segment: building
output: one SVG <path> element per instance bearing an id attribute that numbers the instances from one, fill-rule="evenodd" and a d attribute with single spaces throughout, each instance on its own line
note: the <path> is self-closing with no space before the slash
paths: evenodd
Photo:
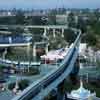
<path id="1" fill-rule="evenodd" d="M 60 15 L 56 15 L 56 23 L 58 24 L 62 24 L 60 25 L 64 24 L 68 24 L 67 17 L 68 19 L 68 14 L 62 14 L 64 15 L 58 14 Z"/>

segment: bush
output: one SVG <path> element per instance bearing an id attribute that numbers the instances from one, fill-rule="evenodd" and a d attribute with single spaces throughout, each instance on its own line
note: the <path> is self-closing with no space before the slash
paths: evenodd
<path id="1" fill-rule="evenodd" d="M 20 90 L 24 90 L 29 84 L 29 81 L 25 79 L 24 80 L 20 80 L 18 83 L 19 87 Z M 15 86 L 16 83 L 14 82 L 15 83 L 10 83 L 8 86 L 9 91 L 10 90 L 13 90 Z"/>
<path id="2" fill-rule="evenodd" d="M 15 87 L 15 83 L 11 83 L 8 85 L 8 89 L 11 90 Z"/>
<path id="3" fill-rule="evenodd" d="M 22 80 L 19 82 L 19 86 L 20 90 L 24 90 L 29 84 L 29 81 L 25 79 L 26 80 Z"/>

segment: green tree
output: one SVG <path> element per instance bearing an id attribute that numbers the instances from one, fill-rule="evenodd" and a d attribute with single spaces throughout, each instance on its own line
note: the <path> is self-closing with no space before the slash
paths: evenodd
<path id="1" fill-rule="evenodd" d="M 19 81 L 19 86 L 21 90 L 25 89 L 29 84 L 29 80 L 24 79 L 24 80 Z"/>
<path id="2" fill-rule="evenodd" d="M 70 44 L 70 43 L 74 42 L 77 35 L 78 34 L 73 33 L 75 32 L 69 29 L 67 29 L 66 31 L 65 29 L 64 36 L 65 40 Z"/>
<path id="3" fill-rule="evenodd" d="M 67 20 L 68 20 L 68 26 L 71 27 L 76 27 L 75 18 L 74 13 L 70 12 L 72 13 L 69 13 Z"/>
<path id="4" fill-rule="evenodd" d="M 24 24 L 25 17 L 24 16 L 24 12 L 22 10 L 18 10 L 15 17 L 16 23 L 17 24 Z"/>
<path id="5" fill-rule="evenodd" d="M 81 29 L 82 33 L 85 33 L 87 30 L 87 22 L 80 17 L 78 17 L 78 21 L 77 26 L 78 29 Z"/>

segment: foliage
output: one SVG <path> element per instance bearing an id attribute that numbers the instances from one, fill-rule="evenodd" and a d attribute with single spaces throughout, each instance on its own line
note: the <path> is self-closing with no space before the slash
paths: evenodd
<path id="1" fill-rule="evenodd" d="M 19 81 L 19 86 L 22 91 L 24 89 L 29 85 L 29 81 L 24 79 L 24 80 Z"/>
<path id="2" fill-rule="evenodd" d="M 21 90 L 25 89 L 29 84 L 29 81 L 25 79 L 24 80 L 20 80 L 18 83 L 20 91 Z M 10 83 L 8 86 L 9 91 L 10 90 L 13 90 L 15 86 L 16 83 L 14 82 L 15 83 Z"/>
<path id="3" fill-rule="evenodd" d="M 70 12 L 72 13 L 69 13 L 67 20 L 68 20 L 68 26 L 71 27 L 76 27 L 75 18 L 74 13 Z"/>
<path id="4" fill-rule="evenodd" d="M 73 33 L 75 32 L 69 29 L 67 29 L 66 31 L 65 29 L 64 36 L 65 40 L 70 44 L 70 43 L 74 42 L 77 34 Z"/>
<path id="5" fill-rule="evenodd" d="M 85 39 L 89 46 L 95 46 L 97 42 L 97 40 L 94 34 L 90 33 L 88 33 L 85 38 Z"/>
<path id="6" fill-rule="evenodd" d="M 8 89 L 11 90 L 15 87 L 15 83 L 11 83 L 8 85 Z"/>
<path id="7" fill-rule="evenodd" d="M 56 49 L 60 48 L 65 47 L 67 43 L 63 37 L 61 37 L 61 34 L 56 34 L 56 36 L 54 37 L 51 35 L 49 35 L 49 41 L 50 47 L 48 48 L 52 49 Z"/>
<path id="8" fill-rule="evenodd" d="M 86 30 L 87 26 L 86 28 L 87 24 L 87 21 L 83 20 L 80 16 L 78 19 L 78 24 L 77 22 L 76 28 L 81 29 L 82 33 L 85 33 L 87 29 Z"/>
<path id="9" fill-rule="evenodd" d="M 15 15 L 16 24 L 24 24 L 24 12 L 20 10 L 18 10 L 16 16 Z"/>

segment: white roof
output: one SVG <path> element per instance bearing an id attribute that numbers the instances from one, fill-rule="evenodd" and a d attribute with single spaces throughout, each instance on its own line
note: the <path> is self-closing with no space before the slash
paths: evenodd
<path id="1" fill-rule="evenodd" d="M 76 90 L 73 90 L 71 93 L 71 97 L 79 99 L 83 99 L 81 100 L 89 98 L 92 94 L 91 94 L 89 90 L 85 89 L 83 86 L 83 82 L 81 80 L 80 84 L 80 88 Z"/>
<path id="2" fill-rule="evenodd" d="M 42 55 L 41 58 L 44 59 L 54 60 L 57 59 L 55 60 L 59 59 L 63 59 L 67 53 L 67 50 L 62 48 L 63 49 L 53 50 L 49 52 L 45 55 Z"/>
<path id="3" fill-rule="evenodd" d="M 80 43 L 79 49 L 79 53 L 84 53 L 86 49 L 87 45 L 86 43 Z"/>

